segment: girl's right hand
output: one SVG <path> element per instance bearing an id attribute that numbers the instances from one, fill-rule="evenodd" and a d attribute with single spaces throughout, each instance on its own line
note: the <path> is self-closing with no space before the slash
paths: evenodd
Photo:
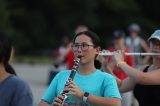
<path id="1" fill-rule="evenodd" d="M 62 101 L 64 98 L 64 96 L 60 95 L 58 96 L 54 99 L 53 106 L 61 106 L 62 105 Z M 67 102 L 66 104 L 65 102 L 63 106 L 68 106 Z"/>

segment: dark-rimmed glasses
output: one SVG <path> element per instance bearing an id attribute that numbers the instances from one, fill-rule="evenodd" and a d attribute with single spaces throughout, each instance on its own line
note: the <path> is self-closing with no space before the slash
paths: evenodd
<path id="1" fill-rule="evenodd" d="M 95 45 L 83 44 L 73 44 L 72 47 L 73 50 L 75 51 L 79 49 L 79 47 L 80 47 L 82 51 L 88 50 L 89 46 L 95 47 L 93 46 Z"/>

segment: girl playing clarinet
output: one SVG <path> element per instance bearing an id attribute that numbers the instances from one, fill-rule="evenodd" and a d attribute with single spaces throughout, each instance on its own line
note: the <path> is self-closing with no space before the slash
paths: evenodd
<path id="1" fill-rule="evenodd" d="M 64 96 L 60 95 L 60 94 L 63 90 L 72 92 L 68 93 L 68 97 L 65 102 L 64 106 L 121 106 L 121 99 L 117 86 L 115 78 L 111 75 L 101 71 L 101 70 L 95 68 L 94 63 L 94 61 L 96 57 L 100 50 L 100 40 L 98 36 L 94 33 L 90 31 L 85 31 L 79 33 L 74 36 L 73 41 L 72 49 L 73 49 L 75 57 L 80 56 L 80 60 L 79 67 L 74 77 L 73 82 L 69 82 L 66 87 L 65 84 L 71 72 L 71 70 L 66 70 L 62 71 L 54 78 L 49 87 L 43 96 L 41 101 L 40 102 L 40 106 L 51 106 L 49 105 L 57 106 L 61 106 Z"/>

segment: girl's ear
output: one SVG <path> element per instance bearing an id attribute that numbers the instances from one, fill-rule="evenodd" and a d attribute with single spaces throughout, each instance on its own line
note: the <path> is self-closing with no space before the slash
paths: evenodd
<path id="1" fill-rule="evenodd" d="M 100 54 L 98 53 L 102 50 L 101 49 L 100 47 L 96 47 L 96 54 Z"/>

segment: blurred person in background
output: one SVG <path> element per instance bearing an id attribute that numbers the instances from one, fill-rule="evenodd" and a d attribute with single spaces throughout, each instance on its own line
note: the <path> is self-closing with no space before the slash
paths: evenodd
<path id="1" fill-rule="evenodd" d="M 80 33 L 78 32 L 88 31 L 89 29 L 87 26 L 83 25 L 78 25 L 75 30 L 75 34 Z"/>
<path id="2" fill-rule="evenodd" d="M 63 36 L 62 39 L 62 43 L 60 47 L 56 50 L 56 57 L 55 55 L 56 59 L 54 60 L 55 62 L 54 63 L 58 65 L 59 65 L 60 68 L 58 69 L 60 70 L 64 69 L 68 68 L 66 69 L 71 69 L 73 65 L 74 56 L 73 52 L 71 48 L 71 42 L 68 36 Z"/>
<path id="3" fill-rule="evenodd" d="M 33 98 L 31 90 L 28 84 L 17 76 L 16 77 L 16 73 L 9 63 L 10 58 L 12 49 L 11 43 L 4 33 L 1 30 L 0 35 L 0 106 L 33 106 Z"/>
<path id="4" fill-rule="evenodd" d="M 54 51 L 54 55 L 55 59 L 54 58 L 53 64 L 50 68 L 49 71 L 49 73 L 48 86 L 52 80 L 57 73 L 61 70 L 66 69 L 71 69 L 73 67 L 74 61 L 74 54 L 71 48 L 71 44 L 70 40 L 68 36 L 63 36 L 62 39 L 62 44 Z"/>
<path id="5" fill-rule="evenodd" d="M 142 52 L 142 51 L 146 52 L 150 52 L 150 50 L 147 44 L 144 39 L 143 39 L 139 36 L 140 30 L 141 30 L 139 25 L 135 23 L 131 24 L 130 24 L 128 28 L 129 35 L 126 39 L 126 45 L 129 49 L 130 47 L 131 52 Z M 135 65 L 137 68 L 140 64 L 141 65 L 148 63 L 148 62 L 150 58 L 149 56 L 144 57 L 144 58 L 143 60 L 141 56 L 134 56 L 135 60 Z"/>
<path id="6" fill-rule="evenodd" d="M 156 56 L 152 56 L 153 60 L 153 63 L 144 68 L 143 71 L 140 71 L 132 67 L 131 67 L 124 62 L 124 56 L 123 52 L 119 52 L 119 51 L 114 53 L 114 58 L 117 64 L 117 66 L 121 68 L 129 77 L 128 76 L 125 80 L 121 80 L 117 78 L 117 82 L 119 86 L 119 88 L 121 92 L 125 92 L 133 89 L 134 90 L 134 94 L 138 101 L 140 106 L 160 106 L 160 76 L 160 55 Z M 151 52 L 156 53 L 160 53 L 160 30 L 156 30 L 150 37 L 148 40 L 150 45 L 150 48 Z M 111 70 L 108 72 L 112 74 L 112 70 Z M 106 60 L 105 62 L 107 62 Z"/>
<path id="7" fill-rule="evenodd" d="M 127 47 L 126 49 L 125 42 L 125 32 L 121 30 L 115 30 L 113 33 L 113 48 L 109 48 L 106 50 L 110 50 L 108 51 L 113 52 L 117 50 L 122 50 L 126 52 L 130 52 L 130 51 Z M 117 67 L 115 63 L 113 63 L 113 59 L 112 56 L 109 56 L 108 58 L 108 62 L 113 64 L 110 64 L 110 68 L 111 66 L 113 70 L 113 74 L 121 80 L 123 80 L 127 78 L 128 77 L 124 71 L 123 73 L 123 70 L 118 67 Z M 129 92 L 123 93 L 122 96 L 122 106 L 131 106 L 132 102 L 132 93 L 131 91 Z M 124 60 L 129 66 L 134 67 L 134 57 L 132 56 L 126 56 L 125 55 Z M 102 69 L 106 69 L 107 68 L 102 68 Z M 105 67 L 107 65 L 103 66 Z"/>

